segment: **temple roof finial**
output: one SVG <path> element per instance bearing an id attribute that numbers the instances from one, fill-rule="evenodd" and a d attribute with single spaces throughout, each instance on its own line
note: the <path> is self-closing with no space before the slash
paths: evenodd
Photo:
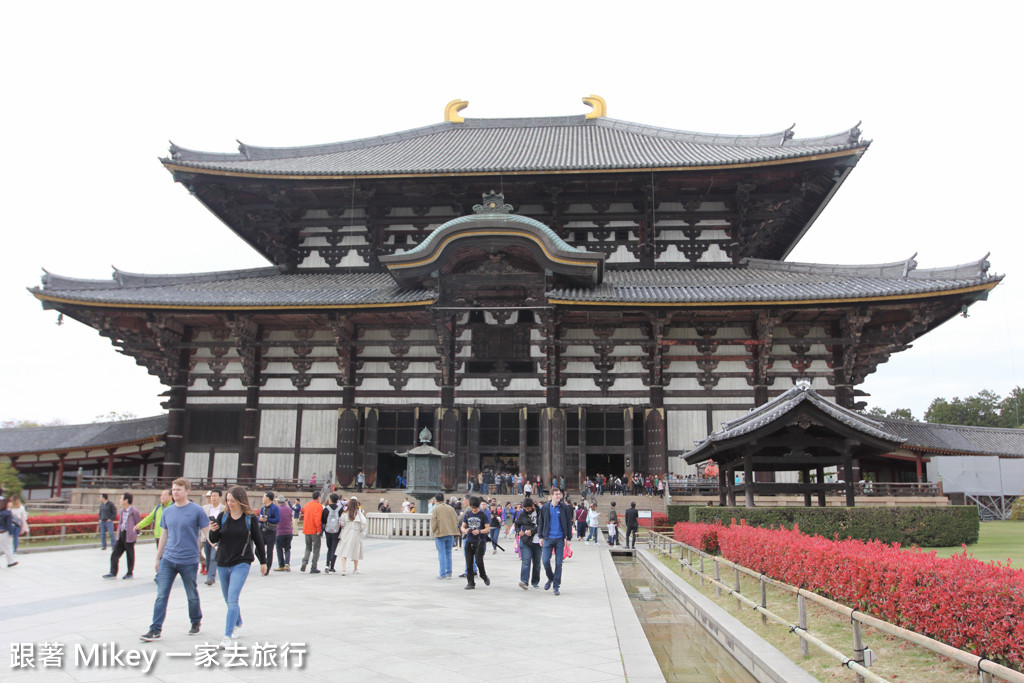
<path id="1" fill-rule="evenodd" d="M 474 213 L 511 213 L 513 208 L 512 205 L 504 203 L 504 195 L 501 193 L 495 193 L 493 190 L 482 195 L 482 203 L 473 206 Z"/>
<path id="2" fill-rule="evenodd" d="M 445 107 L 444 117 L 446 122 L 458 123 L 462 123 L 466 120 L 461 116 L 459 116 L 459 112 L 469 106 L 469 102 L 465 100 L 456 99 L 449 102 Z"/>
<path id="3" fill-rule="evenodd" d="M 605 101 L 602 97 L 592 94 L 590 96 L 581 98 L 584 103 L 592 107 L 592 111 L 586 114 L 586 119 L 594 119 L 603 117 L 607 117 L 607 106 Z"/>

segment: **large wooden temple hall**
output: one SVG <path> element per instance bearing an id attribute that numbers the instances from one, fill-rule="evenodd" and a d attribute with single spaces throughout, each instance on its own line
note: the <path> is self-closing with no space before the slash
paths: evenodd
<path id="1" fill-rule="evenodd" d="M 564 478 L 571 487 L 589 473 L 686 473 L 680 456 L 719 427 L 803 382 L 844 408 L 861 408 L 859 384 L 892 354 L 987 295 L 1000 281 L 985 260 L 939 269 L 919 269 L 913 259 L 874 265 L 809 264 L 785 261 L 869 148 L 858 127 L 820 138 L 798 138 L 791 129 L 758 136 L 705 135 L 611 119 L 601 98 L 590 96 L 588 114 L 544 118 L 464 119 L 465 101 L 450 102 L 441 123 L 371 138 L 308 147 L 268 148 L 241 144 L 237 153 L 198 152 L 173 145 L 163 163 L 173 178 L 269 263 L 255 270 L 152 276 L 116 271 L 110 281 L 83 280 L 47 273 L 33 293 L 47 308 L 92 327 L 166 384 L 169 413 L 161 474 L 263 480 L 332 474 L 346 486 L 360 470 L 387 486 L 405 465 L 394 453 L 415 445 L 420 429 L 430 427 L 436 447 L 457 457 L 444 460 L 443 483 L 453 488 L 485 468 Z"/>

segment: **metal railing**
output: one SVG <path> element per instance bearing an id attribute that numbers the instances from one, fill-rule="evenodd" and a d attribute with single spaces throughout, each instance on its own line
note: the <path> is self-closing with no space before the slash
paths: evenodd
<path id="1" fill-rule="evenodd" d="M 769 619 L 782 625 L 801 638 L 801 652 L 807 656 L 807 643 L 811 643 L 858 674 L 858 681 L 869 680 L 879 683 L 889 683 L 867 668 L 861 626 L 867 626 L 971 667 L 978 671 L 980 683 L 991 683 L 994 677 L 1013 683 L 1024 683 L 1024 674 L 981 657 L 876 618 L 807 590 L 778 581 L 718 556 L 711 555 L 661 533 L 651 532 L 647 538 L 650 547 L 671 557 L 675 547 L 680 547 L 679 560 L 683 568 L 699 577 L 701 586 L 705 580 L 716 588 L 716 592 L 720 597 L 722 589 L 735 597 L 739 605 L 746 605 L 762 615 L 762 624 Z M 848 620 L 851 624 L 854 657 L 850 657 L 810 634 L 807 629 L 806 603 L 808 599 Z M 797 597 L 798 623 L 794 624 L 767 610 L 767 589 L 768 585 Z M 740 592 L 740 573 L 758 580 L 760 587 L 760 602 L 754 602 Z M 734 569 L 734 586 L 726 585 L 721 578 L 722 566 Z M 710 576 L 705 571 L 705 560 L 712 562 L 714 575 Z M 694 556 L 699 560 L 694 566 Z"/>
<path id="2" fill-rule="evenodd" d="M 249 490 L 319 490 L 323 482 L 311 487 L 309 480 L 298 479 L 264 478 L 206 477 L 202 478 L 188 478 L 193 491 L 201 489 L 219 488 L 224 489 L 237 485 Z M 156 477 L 89 475 L 82 475 L 77 485 L 83 488 L 109 488 L 130 490 L 147 489 L 168 489 L 176 477 Z"/>
<path id="3" fill-rule="evenodd" d="M 882 482 L 859 482 L 854 485 L 854 495 L 872 497 L 931 497 L 943 495 L 939 484 L 930 482 L 912 483 Z M 700 479 L 696 480 L 670 481 L 669 486 L 670 496 L 719 496 L 719 481 L 710 479 Z M 841 490 L 835 493 L 841 494 Z"/>

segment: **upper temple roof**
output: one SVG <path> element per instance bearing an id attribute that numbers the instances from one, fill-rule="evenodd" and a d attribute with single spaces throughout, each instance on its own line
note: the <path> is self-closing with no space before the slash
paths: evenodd
<path id="1" fill-rule="evenodd" d="M 992 289 L 1003 277 L 989 274 L 986 259 L 950 268 L 917 269 L 914 259 L 888 264 L 852 266 L 776 262 L 751 258 L 740 266 L 606 272 L 602 283 L 593 287 L 557 287 L 546 292 L 550 302 L 558 304 L 596 304 L 702 306 L 888 300 L 952 294 Z M 44 302 L 123 307 L 206 308 L 318 308 L 432 304 L 437 299 L 437 291 L 429 288 L 403 288 L 387 273 L 282 273 L 276 268 L 180 275 L 138 275 L 116 270 L 111 280 L 86 280 L 45 273 L 42 287 L 30 291 Z"/>
<path id="2" fill-rule="evenodd" d="M 755 165 L 865 149 L 869 143 L 861 140 L 858 126 L 828 137 L 794 138 L 792 129 L 761 135 L 715 135 L 662 128 L 602 117 L 589 119 L 582 115 L 565 117 L 470 119 L 460 123 L 446 122 L 382 136 L 314 146 L 271 148 L 240 144 L 238 153 L 214 153 L 194 151 L 170 144 L 170 157 L 162 160 L 170 168 L 192 168 L 208 172 L 249 175 L 345 176 L 497 173 L 506 172 L 539 172 Z"/>

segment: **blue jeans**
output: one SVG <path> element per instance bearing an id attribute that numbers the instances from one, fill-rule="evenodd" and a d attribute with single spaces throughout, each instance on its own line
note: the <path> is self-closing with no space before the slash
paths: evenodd
<path id="1" fill-rule="evenodd" d="M 593 539 L 596 544 L 598 541 L 598 533 L 599 527 L 593 526 L 589 527 L 589 531 L 586 540 L 588 542 Z"/>
<path id="2" fill-rule="evenodd" d="M 217 571 L 221 584 L 222 591 L 227 607 L 225 630 L 225 637 L 230 638 L 235 627 L 242 625 L 239 603 L 239 597 L 248 576 L 251 567 L 249 563 L 242 562 L 232 566 L 218 566 Z"/>
<path id="3" fill-rule="evenodd" d="M 452 551 L 454 543 L 454 536 L 450 536 L 435 537 L 435 545 L 438 553 L 439 567 L 439 576 L 443 578 L 452 575 Z"/>
<path id="4" fill-rule="evenodd" d="M 501 526 L 500 521 L 497 526 L 493 527 L 489 532 L 490 541 L 495 551 L 497 548 L 499 537 L 500 539 Z"/>
<path id="5" fill-rule="evenodd" d="M 547 578 L 552 581 L 555 591 L 559 589 L 561 582 L 561 577 L 565 538 L 551 539 L 545 538 L 543 542 L 542 560 Z M 552 573 L 550 561 L 553 549 L 555 556 L 555 569 Z"/>
<path id="6" fill-rule="evenodd" d="M 200 624 L 202 617 L 199 596 L 196 583 L 196 577 L 198 569 L 198 563 L 174 563 L 162 558 L 160 563 L 157 578 L 158 594 L 154 605 L 153 620 L 150 629 L 158 632 L 162 632 L 162 625 L 165 618 L 168 599 L 175 577 L 180 574 L 187 598 L 190 624 L 196 625 Z"/>
<path id="7" fill-rule="evenodd" d="M 216 551 L 208 541 L 204 541 L 205 555 L 207 559 L 207 564 L 206 568 L 207 572 L 207 581 L 214 581 L 217 576 L 217 572 Z"/>
<path id="8" fill-rule="evenodd" d="M 104 551 L 107 547 L 107 537 L 109 536 L 111 547 L 112 547 L 115 541 L 113 533 L 113 521 L 99 521 L 102 548 Z"/>
<path id="9" fill-rule="evenodd" d="M 541 553 L 542 553 L 540 544 L 536 543 L 528 543 L 520 542 L 521 566 L 520 579 L 522 583 L 535 586 L 539 585 L 540 577 Z M 532 563 L 532 573 L 531 570 L 531 561 Z"/>
<path id="10" fill-rule="evenodd" d="M 19 543 L 19 539 L 22 531 L 20 525 L 17 530 L 11 532 L 12 537 L 13 551 L 16 554 L 18 549 Z"/>

